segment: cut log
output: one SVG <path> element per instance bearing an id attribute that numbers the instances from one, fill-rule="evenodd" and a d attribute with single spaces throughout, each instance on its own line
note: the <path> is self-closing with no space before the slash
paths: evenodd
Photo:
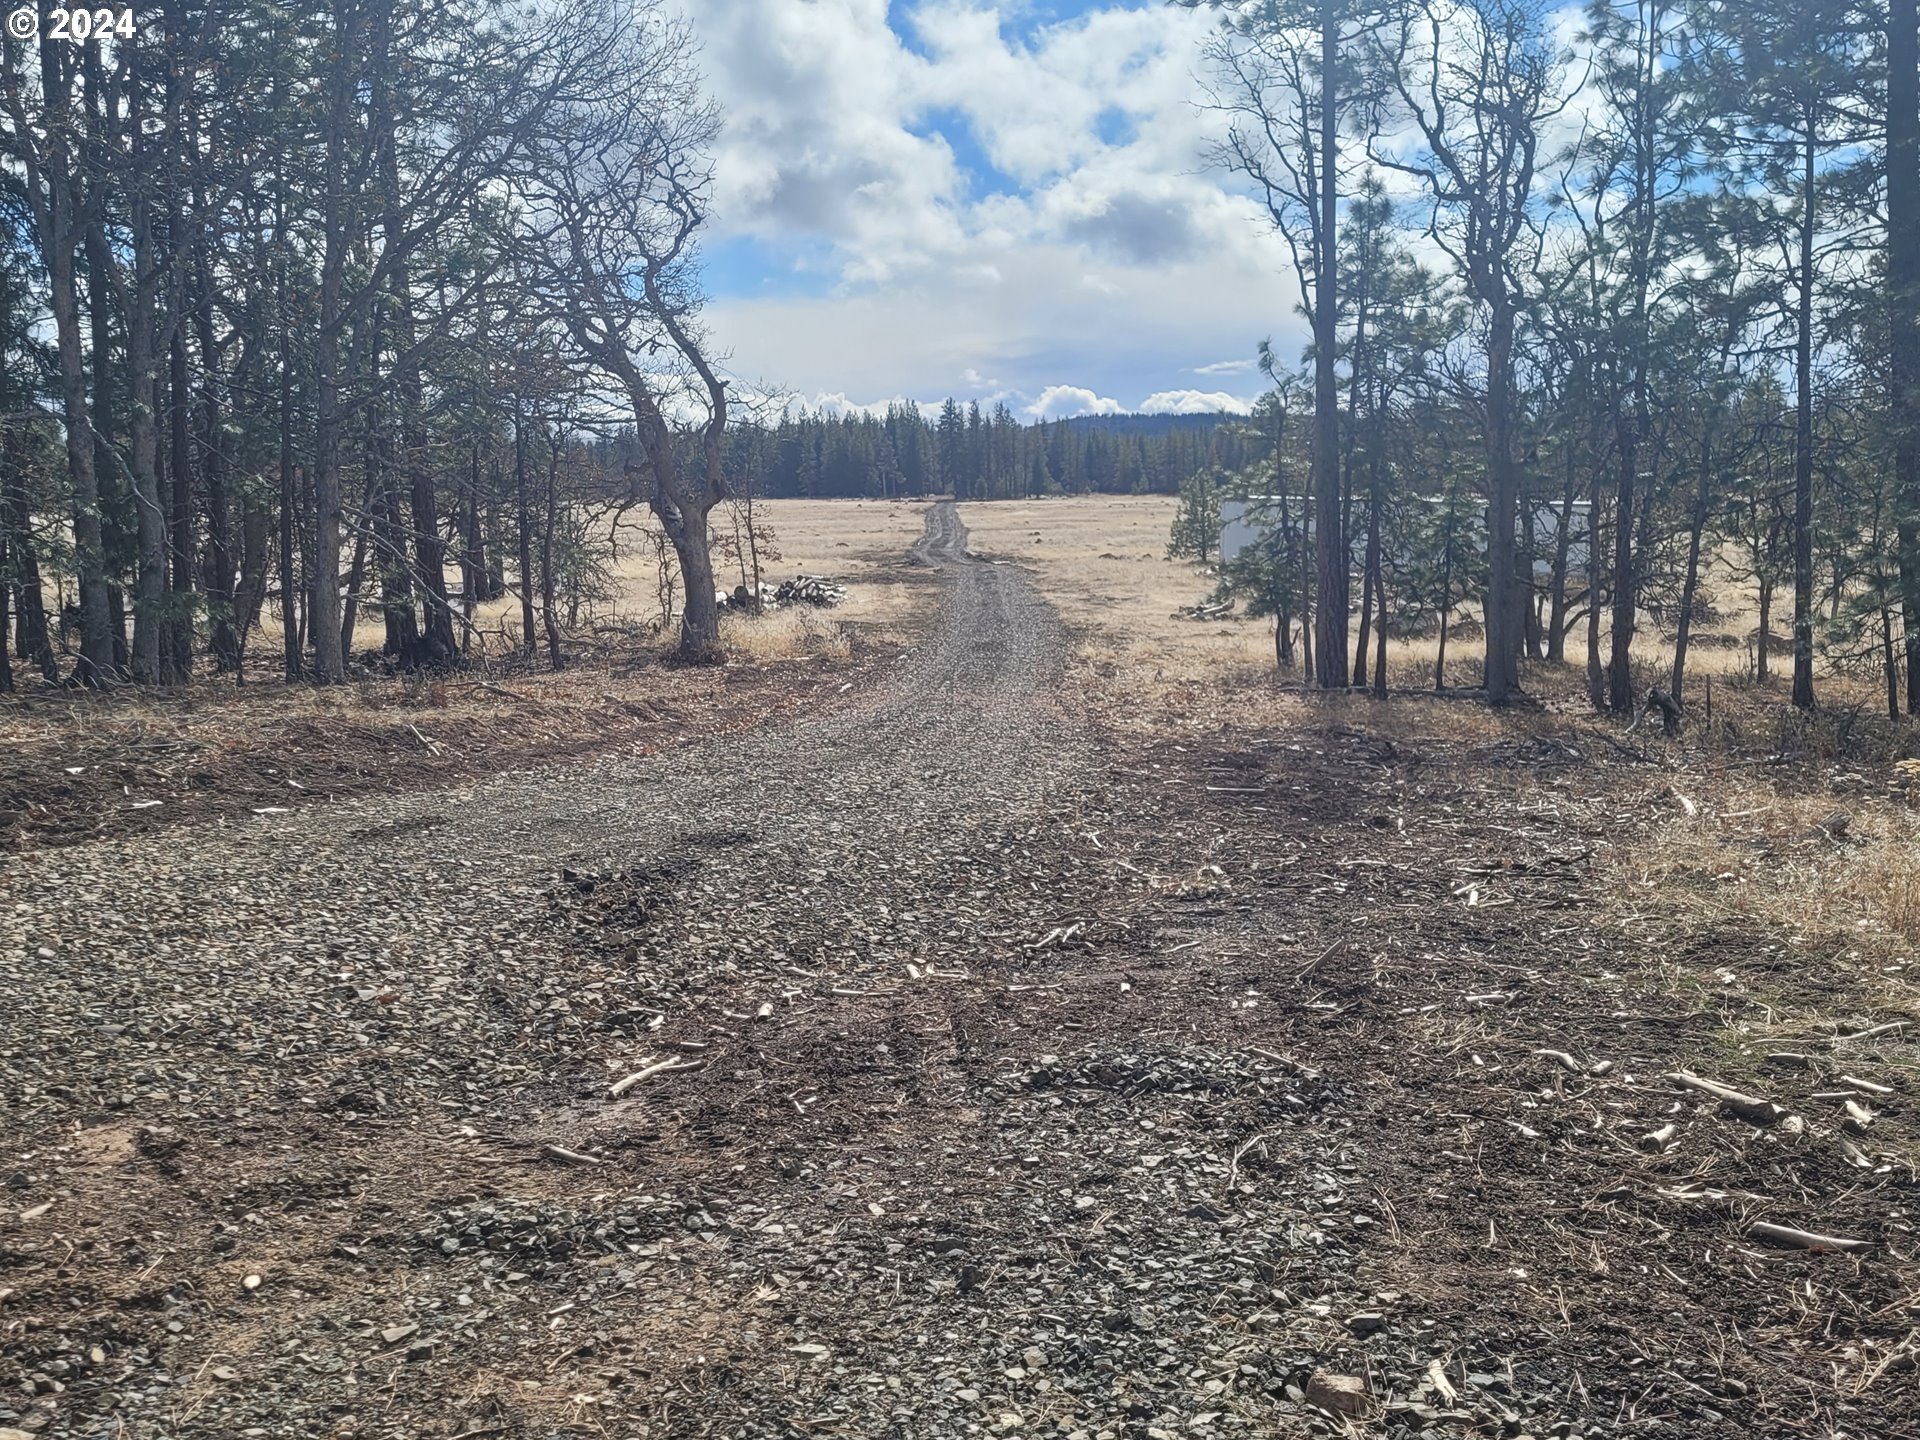
<path id="1" fill-rule="evenodd" d="M 1677 1133 L 1677 1126 L 1670 1122 L 1641 1137 L 1641 1147 L 1657 1153 L 1665 1151 L 1670 1148 Z"/>

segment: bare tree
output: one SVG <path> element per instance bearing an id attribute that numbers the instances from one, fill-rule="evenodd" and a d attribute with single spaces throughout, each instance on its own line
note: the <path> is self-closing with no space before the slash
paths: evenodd
<path id="1" fill-rule="evenodd" d="M 115 665 L 87 367 L 75 262 L 97 198 L 78 154 L 80 137 L 74 96 L 78 78 L 77 49 L 45 36 L 39 39 L 37 73 L 27 72 L 20 43 L 10 37 L 0 42 L 0 81 L 13 134 L 11 149 L 25 172 L 25 187 L 47 276 L 47 299 L 54 323 L 82 620 L 81 678 L 89 684 L 105 683 Z"/>
<path id="2" fill-rule="evenodd" d="M 677 557 L 685 595 L 679 647 L 682 658 L 706 661 L 719 652 L 719 617 L 710 547 L 708 515 L 729 493 L 723 459 L 729 395 L 698 322 L 694 241 L 706 218 L 710 147 L 719 129 L 717 111 L 700 93 L 692 67 L 690 32 L 655 0 L 627 8 L 607 0 L 579 25 L 593 39 L 600 65 L 558 108 L 515 188 L 530 230 L 527 267 L 539 300 L 564 326 L 590 367 L 618 387 L 631 413 L 643 461 L 633 487 L 659 521 Z"/>
<path id="3" fill-rule="evenodd" d="M 1374 25 L 1374 6 L 1343 0 L 1187 0 L 1226 11 L 1226 22 L 1206 45 L 1215 80 L 1211 102 L 1231 120 L 1216 158 L 1251 181 L 1274 227 L 1288 246 L 1313 336 L 1314 400 L 1310 479 L 1316 585 L 1314 677 L 1323 688 L 1345 688 L 1349 683 L 1348 639 L 1350 555 L 1342 493 L 1337 356 L 1339 273 L 1338 227 L 1341 166 L 1339 134 L 1343 120 L 1375 113 L 1366 87 L 1347 84 L 1357 76 L 1349 52 Z"/>
<path id="4" fill-rule="evenodd" d="M 1482 397 L 1489 567 L 1485 611 L 1485 688 L 1490 703 L 1503 705 L 1517 689 L 1522 626 L 1516 565 L 1519 474 L 1515 456 L 1516 402 L 1514 391 L 1517 328 L 1533 299 L 1528 286 L 1542 245 L 1534 192 L 1543 128 L 1567 103 L 1557 90 L 1559 67 L 1550 44 L 1541 0 L 1415 0 L 1401 16 L 1387 69 L 1401 111 L 1419 137 L 1408 147 L 1375 144 L 1379 163 L 1421 177 L 1434 203 L 1428 233 L 1451 258 L 1481 318 L 1484 377 Z"/>

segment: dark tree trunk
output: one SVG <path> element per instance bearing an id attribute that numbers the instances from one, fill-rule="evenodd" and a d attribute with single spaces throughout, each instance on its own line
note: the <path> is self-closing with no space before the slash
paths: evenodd
<path id="1" fill-rule="evenodd" d="M 173 680 L 183 683 L 191 674 L 194 636 L 193 607 L 195 548 L 193 465 L 191 441 L 191 394 L 185 326 L 176 317 L 170 344 L 171 438 L 169 471 L 172 503 L 170 597 L 168 612 Z"/>
<path id="2" fill-rule="evenodd" d="M 1608 703 L 1605 668 L 1601 659 L 1600 632 L 1600 612 L 1604 566 L 1601 523 L 1603 518 L 1601 467 L 1595 466 L 1590 483 L 1588 521 L 1586 529 L 1588 582 L 1587 589 L 1586 658 L 1590 702 L 1595 710 L 1604 710 Z"/>
<path id="3" fill-rule="evenodd" d="M 1769 572 L 1759 581 L 1758 614 L 1759 626 L 1757 634 L 1756 678 L 1763 686 L 1770 678 L 1771 642 L 1771 615 L 1777 580 Z"/>
<path id="4" fill-rule="evenodd" d="M 557 473 L 561 448 L 557 439 L 550 444 L 545 493 L 545 511 L 541 539 L 540 574 L 543 625 L 551 667 L 556 672 L 564 668 L 565 664 L 556 617 L 554 558 L 554 535 L 557 518 Z"/>
<path id="5" fill-rule="evenodd" d="M 296 518 L 302 489 L 296 475 L 294 461 L 294 421 L 292 395 L 291 325 L 283 312 L 279 360 L 279 466 L 278 563 L 282 620 L 285 679 L 292 684 L 304 679 L 302 629 L 296 571 L 298 547 Z"/>
<path id="6" fill-rule="evenodd" d="M 1434 687 L 1436 691 L 1444 690 L 1446 656 L 1453 599 L 1454 549 L 1455 529 L 1453 511 L 1449 508 L 1443 550 L 1441 586 L 1439 605 L 1439 630 L 1434 675 Z"/>
<path id="7" fill-rule="evenodd" d="M 1617 714 L 1632 714 L 1634 707 L 1634 585 L 1634 487 L 1640 468 L 1640 438 L 1632 422 L 1621 422 L 1615 443 L 1619 456 L 1619 477 L 1613 489 L 1613 653 L 1607 657 L 1607 704 Z"/>
<path id="8" fill-rule="evenodd" d="M 1915 0 L 1889 0 L 1888 62 L 1886 279 L 1890 332 L 1888 398 L 1894 445 L 1894 467 L 1908 714 L 1920 714 L 1920 7 Z"/>
<path id="9" fill-rule="evenodd" d="M 0 529 L 9 533 L 7 568 L 0 570 L 0 584 L 11 578 L 17 598 L 12 626 L 15 651 L 23 659 L 32 660 L 48 682 L 57 683 L 60 678 L 59 661 L 52 643 L 41 574 L 32 536 L 32 521 L 27 489 L 25 437 L 17 427 L 8 427 L 0 453 Z M 0 625 L 0 649 L 7 647 L 7 627 Z"/>
<path id="10" fill-rule="evenodd" d="M 1505 705 L 1517 689 L 1518 624 L 1515 532 L 1518 488 L 1512 451 L 1512 385 L 1515 315 L 1510 305 L 1496 304 L 1492 310 L 1488 346 L 1488 391 L 1485 439 L 1488 475 L 1488 578 L 1485 614 L 1485 689 L 1490 704 Z"/>
<path id="11" fill-rule="evenodd" d="M 1381 653 L 1384 657 L 1386 622 L 1384 596 L 1381 527 L 1383 500 L 1383 475 L 1377 449 L 1378 433 L 1370 438 L 1367 457 L 1369 474 L 1366 522 L 1367 526 L 1363 578 L 1363 600 L 1355 654 L 1353 684 L 1361 688 L 1368 684 L 1367 666 L 1371 627 L 1375 623 L 1374 602 L 1379 601 L 1377 621 L 1380 637 Z M 1378 686 L 1384 691 L 1385 678 L 1382 664 Z"/>
<path id="12" fill-rule="evenodd" d="M 528 463 L 525 421 L 516 411 L 515 420 L 515 483 L 520 601 L 522 617 L 522 652 L 530 657 L 536 646 L 534 593 L 535 581 L 532 560 L 530 500 L 528 486 Z"/>
<path id="13" fill-rule="evenodd" d="M 1814 267 L 1816 232 L 1816 117 L 1810 113 L 1805 118 L 1805 148 L 1803 162 L 1796 315 L 1796 392 L 1794 559 L 1794 663 L 1792 703 L 1800 709 L 1812 709 L 1815 703 L 1813 672 L 1813 568 L 1812 537 L 1813 439 L 1812 358 Z"/>
<path id="14" fill-rule="evenodd" d="M 1566 456 L 1566 473 L 1561 506 L 1558 511 L 1554 553 L 1549 590 L 1549 614 L 1546 637 L 1548 662 L 1557 665 L 1565 664 L 1567 622 L 1569 609 L 1568 590 L 1568 572 L 1572 550 L 1572 525 L 1576 487 L 1573 452 L 1569 445 Z"/>
<path id="15" fill-rule="evenodd" d="M 1333 0 L 1320 0 L 1319 214 L 1316 232 L 1314 311 L 1315 399 L 1311 462 L 1315 591 L 1313 615 L 1315 628 L 1313 671 L 1318 686 L 1327 689 L 1344 688 L 1349 682 L 1348 631 L 1348 574 L 1350 566 L 1341 519 L 1341 478 L 1336 360 L 1337 332 L 1337 80 L 1340 58 L 1337 7 Z"/>

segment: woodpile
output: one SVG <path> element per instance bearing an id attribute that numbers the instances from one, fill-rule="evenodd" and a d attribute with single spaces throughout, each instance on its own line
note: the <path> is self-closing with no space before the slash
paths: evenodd
<path id="1" fill-rule="evenodd" d="M 716 591 L 716 600 L 720 609 L 752 613 L 798 605 L 826 608 L 836 607 L 846 600 L 847 592 L 844 586 L 830 577 L 802 575 L 783 582 L 777 587 L 759 585 L 757 595 L 744 584 L 730 592 Z"/>
<path id="2" fill-rule="evenodd" d="M 1223 601 L 1180 607 L 1176 613 L 1178 617 L 1196 620 L 1229 619 L 1233 614 L 1236 602 L 1232 597 Z"/>
<path id="3" fill-rule="evenodd" d="M 832 608 L 844 602 L 848 596 L 845 587 L 830 577 L 802 575 L 782 583 L 774 593 L 774 604 L 778 606 L 802 604 L 823 608 Z"/>

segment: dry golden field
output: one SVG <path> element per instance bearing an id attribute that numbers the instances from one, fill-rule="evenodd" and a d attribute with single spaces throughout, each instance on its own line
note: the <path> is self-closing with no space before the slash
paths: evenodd
<path id="1" fill-rule="evenodd" d="M 975 553 L 1021 564 L 1075 632 L 1080 657 L 1098 670 L 1114 670 L 1135 686 L 1263 682 L 1274 677 L 1274 623 L 1237 614 L 1200 622 L 1177 613 L 1208 598 L 1217 583 L 1212 570 L 1165 554 L 1177 503 L 1172 496 L 1098 496 L 966 504 L 960 507 Z M 1751 669 L 1749 642 L 1758 616 L 1750 587 L 1733 581 L 1725 564 L 1715 564 L 1701 593 L 1723 613 L 1712 624 L 1696 624 L 1688 661 L 1690 674 L 1736 677 Z M 1436 635 L 1390 638 L 1387 669 L 1396 689 L 1433 686 L 1439 647 Z M 1467 686 L 1477 681 L 1480 632 L 1476 624 L 1448 640 L 1447 683 Z M 1636 660 L 1642 666 L 1671 667 L 1674 632 L 1643 613 L 1636 638 Z M 1584 667 L 1586 637 L 1583 621 L 1568 638 L 1568 657 L 1577 671 Z M 1776 673 L 1791 663 L 1783 651 L 1775 650 Z M 1601 642 L 1603 655 L 1612 635 L 1603 615 Z M 1458 618 L 1473 619 L 1471 607 L 1463 607 Z"/>
<path id="2" fill-rule="evenodd" d="M 768 587 L 802 574 L 833 577 L 848 586 L 848 601 L 828 612 L 783 611 L 748 624 L 736 616 L 725 620 L 726 642 L 745 656 L 763 659 L 806 653 L 844 653 L 848 625 L 880 629 L 915 612 L 917 599 L 901 575 L 906 552 L 921 533 L 926 501 L 773 499 L 754 503 L 754 522 L 760 538 L 762 580 Z M 658 527 L 646 510 L 637 507 L 594 533 L 611 548 L 614 595 L 589 609 L 590 622 L 656 624 L 661 620 Z M 521 645 L 521 610 L 517 588 L 476 610 L 476 642 L 488 656 L 508 656 Z M 377 612 L 363 601 L 355 632 L 354 651 L 380 650 L 383 638 Z M 729 590 L 742 581 L 742 571 L 731 555 L 716 556 L 716 584 Z M 733 512 L 724 507 L 714 513 L 714 531 L 728 541 L 736 534 Z M 458 567 L 449 567 L 448 585 L 458 585 Z"/>

